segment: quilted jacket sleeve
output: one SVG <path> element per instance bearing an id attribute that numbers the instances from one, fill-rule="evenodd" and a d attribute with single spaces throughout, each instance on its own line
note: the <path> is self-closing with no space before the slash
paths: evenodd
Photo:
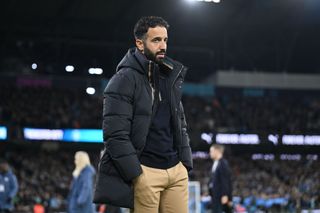
<path id="1" fill-rule="evenodd" d="M 189 136 L 187 132 L 187 124 L 186 120 L 183 106 L 182 102 L 180 102 L 181 122 L 181 129 L 182 139 L 181 154 L 181 158 L 182 162 L 189 172 L 193 167 L 192 154 L 190 145 L 190 141 Z"/>
<path id="2" fill-rule="evenodd" d="M 129 74 L 131 73 L 125 71 L 120 71 L 113 76 L 109 82 L 104 92 L 103 113 L 103 136 L 105 145 L 118 171 L 125 181 L 129 181 L 140 175 L 142 171 L 139 160 L 137 156 L 136 151 L 130 139 L 131 126 L 133 117 L 133 100 L 135 87 L 134 78 Z"/>

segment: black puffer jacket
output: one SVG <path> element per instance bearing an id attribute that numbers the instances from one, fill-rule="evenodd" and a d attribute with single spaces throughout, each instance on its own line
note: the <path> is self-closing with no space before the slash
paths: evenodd
<path id="1" fill-rule="evenodd" d="M 159 71 L 159 66 L 146 58 L 140 51 L 134 48 L 129 50 L 117 67 L 117 72 L 110 80 L 104 92 L 103 125 L 103 135 L 105 148 L 101 155 L 95 192 L 95 197 L 94 201 L 97 203 L 107 203 L 119 206 L 133 208 L 133 193 L 131 185 L 131 181 L 142 173 L 139 157 L 145 145 L 152 118 L 157 109 L 159 98 L 159 84 L 157 74 Z M 188 134 L 186 131 L 186 122 L 182 104 L 181 102 L 182 86 L 186 72 L 186 68 L 181 64 L 167 57 L 166 56 L 162 69 L 168 69 L 169 75 L 168 81 L 171 86 L 170 95 L 171 98 L 170 103 L 173 124 L 174 144 L 178 152 L 179 159 L 188 170 L 192 170 L 192 157 Z"/>

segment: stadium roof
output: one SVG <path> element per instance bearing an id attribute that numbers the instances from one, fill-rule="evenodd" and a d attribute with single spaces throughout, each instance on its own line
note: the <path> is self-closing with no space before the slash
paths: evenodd
<path id="1" fill-rule="evenodd" d="M 72 64 L 82 72 L 92 66 L 104 68 L 106 77 L 110 77 L 113 73 L 116 65 L 128 48 L 133 45 L 133 37 L 132 32 L 133 26 L 139 17 L 149 15 L 163 16 L 171 26 L 169 33 L 169 54 L 191 68 L 188 74 L 188 80 L 199 81 L 209 74 L 221 69 L 256 70 L 275 72 L 298 72 L 319 73 L 320 67 L 320 0 L 221 0 L 220 4 L 187 0 L 142 0 L 138 1 L 128 0 L 117 1 L 95 0 L 88 1 L 82 0 L 66 0 L 44 1 L 39 0 L 25 1 L 11 0 L 2 2 L 0 10 L 0 42 L 1 70 L 7 69 L 14 58 L 19 58 L 25 64 L 37 63 L 50 73 L 63 73 L 65 65 Z"/>

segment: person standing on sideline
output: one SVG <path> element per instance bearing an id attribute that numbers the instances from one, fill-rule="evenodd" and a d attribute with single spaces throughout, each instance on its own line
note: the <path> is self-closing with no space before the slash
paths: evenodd
<path id="1" fill-rule="evenodd" d="M 93 180 L 95 173 L 95 169 L 91 166 L 89 156 L 86 152 L 82 151 L 78 151 L 75 155 L 75 169 L 73 172 L 73 180 L 71 185 L 71 189 L 69 193 L 68 200 L 68 206 L 67 213 L 95 213 L 94 207 L 96 206 L 92 203 L 93 197 Z"/>
<path id="2" fill-rule="evenodd" d="M 13 212 L 14 208 L 13 202 L 13 198 L 15 197 L 18 191 L 18 184 L 16 176 L 14 174 L 10 168 L 8 162 L 5 160 L 0 160 L 0 213 L 6 213 Z"/>
<path id="3" fill-rule="evenodd" d="M 227 161 L 227 160 L 223 158 L 224 150 L 224 146 L 215 144 L 210 147 L 210 157 L 214 162 L 211 169 L 210 175 L 209 186 L 209 190 L 212 200 L 212 213 L 220 213 L 224 212 L 227 213 L 231 212 L 232 200 L 232 191 L 231 174 L 231 170 Z"/>
<path id="4" fill-rule="evenodd" d="M 101 157 L 95 195 L 95 202 L 105 202 L 116 206 L 129 207 L 135 213 L 188 213 L 188 170 L 192 170 L 192 156 L 187 131 L 187 125 L 181 100 L 182 92 L 182 86 L 187 69 L 184 65 L 166 56 L 168 41 L 168 24 L 163 18 L 151 16 L 140 18 L 134 28 L 135 43 L 136 47 L 129 50 L 117 67 L 117 72 L 110 80 L 104 92 L 103 127 L 103 132 L 105 148 Z"/>

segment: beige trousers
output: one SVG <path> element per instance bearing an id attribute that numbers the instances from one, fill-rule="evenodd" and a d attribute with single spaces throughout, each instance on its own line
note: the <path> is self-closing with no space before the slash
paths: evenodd
<path id="1" fill-rule="evenodd" d="M 158 169 L 152 168 L 142 165 L 143 173 L 139 177 L 134 180 L 134 208 L 130 213 L 188 213 L 188 174 L 186 169 L 180 161 L 176 166 L 168 169 Z"/>

